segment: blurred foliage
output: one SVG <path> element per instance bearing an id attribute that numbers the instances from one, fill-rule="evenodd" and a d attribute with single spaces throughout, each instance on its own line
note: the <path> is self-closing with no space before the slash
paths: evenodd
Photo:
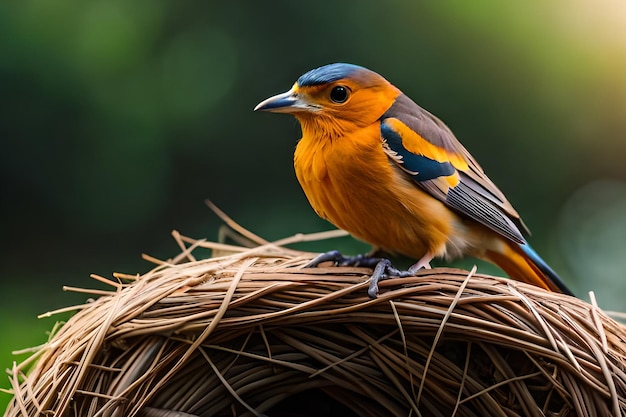
<path id="1" fill-rule="evenodd" d="M 36 322 L 36 314 L 85 300 L 83 296 L 61 292 L 61 285 L 95 286 L 88 273 L 143 272 L 151 266 L 139 259 L 142 251 L 165 259 L 179 250 L 168 235 L 173 228 L 191 236 L 215 238 L 219 222 L 202 202 L 207 197 L 245 226 L 268 239 L 331 228 L 311 211 L 293 175 L 291 159 L 298 133 L 296 122 L 286 117 L 252 113 L 254 105 L 271 94 L 283 91 L 304 71 L 334 61 L 359 63 L 384 75 L 416 101 L 445 120 L 512 201 L 535 233 L 532 243 L 581 297 L 594 290 L 602 307 L 625 311 L 626 229 L 626 7 L 621 0 L 567 0 L 512 2 L 351 1 L 306 3 L 281 0 L 271 2 L 233 1 L 190 2 L 102 0 L 26 0 L 0 3 L 0 135 L 3 144 L 0 154 L 1 215 L 4 240 L 0 269 L 5 295 L 2 314 L 0 358 L 6 367 L 15 359 L 8 352 L 43 342 L 52 322 Z M 316 251 L 335 247 L 358 253 L 368 247 L 347 239 L 315 245 Z"/>

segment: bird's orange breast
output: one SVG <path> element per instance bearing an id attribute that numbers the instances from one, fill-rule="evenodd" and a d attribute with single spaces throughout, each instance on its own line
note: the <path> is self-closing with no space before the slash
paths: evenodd
<path id="1" fill-rule="evenodd" d="M 297 177 L 311 205 L 319 215 L 358 238 L 380 248 L 418 259 L 428 252 L 438 256 L 445 255 L 447 241 L 459 219 L 448 208 L 418 187 L 390 162 L 382 147 L 380 136 L 380 127 L 378 123 L 353 131 L 347 135 L 330 139 L 305 130 L 296 148 L 294 162 Z"/>

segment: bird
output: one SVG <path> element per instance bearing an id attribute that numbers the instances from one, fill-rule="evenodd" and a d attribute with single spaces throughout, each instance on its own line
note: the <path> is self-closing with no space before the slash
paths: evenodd
<path id="1" fill-rule="evenodd" d="M 262 101 L 253 110 L 292 114 L 300 124 L 302 135 L 295 148 L 294 165 L 296 176 L 311 206 L 318 215 L 356 238 L 373 245 L 370 254 L 347 257 L 336 251 L 330 251 L 315 258 L 310 266 L 329 260 L 342 265 L 366 265 L 374 268 L 368 292 L 372 298 L 378 295 L 378 280 L 412 275 L 420 269 L 429 267 L 433 258 L 453 259 L 468 256 L 482 259 L 497 265 L 512 278 L 551 291 L 573 295 L 558 275 L 527 242 L 529 231 L 516 210 L 444 122 L 420 106 L 381 75 L 364 67 L 347 63 L 333 63 L 313 69 L 300 76 L 289 90 Z M 406 272 L 395 268 L 388 259 L 373 256 L 380 251 L 407 256 L 417 261 Z"/>

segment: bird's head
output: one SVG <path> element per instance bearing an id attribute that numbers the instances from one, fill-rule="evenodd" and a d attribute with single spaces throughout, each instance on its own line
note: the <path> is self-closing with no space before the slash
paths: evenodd
<path id="1" fill-rule="evenodd" d="M 311 70 L 300 77 L 289 91 L 269 98 L 257 105 L 254 111 L 264 111 L 293 114 L 301 124 L 304 133 L 333 138 L 345 134 L 358 128 L 370 125 L 377 121 L 393 103 L 396 98 L 401 92 L 379 74 L 365 68 L 351 64 L 335 63 Z"/>

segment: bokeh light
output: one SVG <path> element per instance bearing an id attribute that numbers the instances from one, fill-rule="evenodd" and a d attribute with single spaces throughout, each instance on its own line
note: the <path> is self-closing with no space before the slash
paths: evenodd
<path id="1" fill-rule="evenodd" d="M 625 277 L 626 261 L 626 182 L 613 180 L 596 180 L 579 188 L 564 204 L 560 217 L 558 232 L 561 249 L 581 290 L 594 291 L 603 308 L 620 309 L 624 307 L 624 294 L 626 294 L 626 281 Z"/>

